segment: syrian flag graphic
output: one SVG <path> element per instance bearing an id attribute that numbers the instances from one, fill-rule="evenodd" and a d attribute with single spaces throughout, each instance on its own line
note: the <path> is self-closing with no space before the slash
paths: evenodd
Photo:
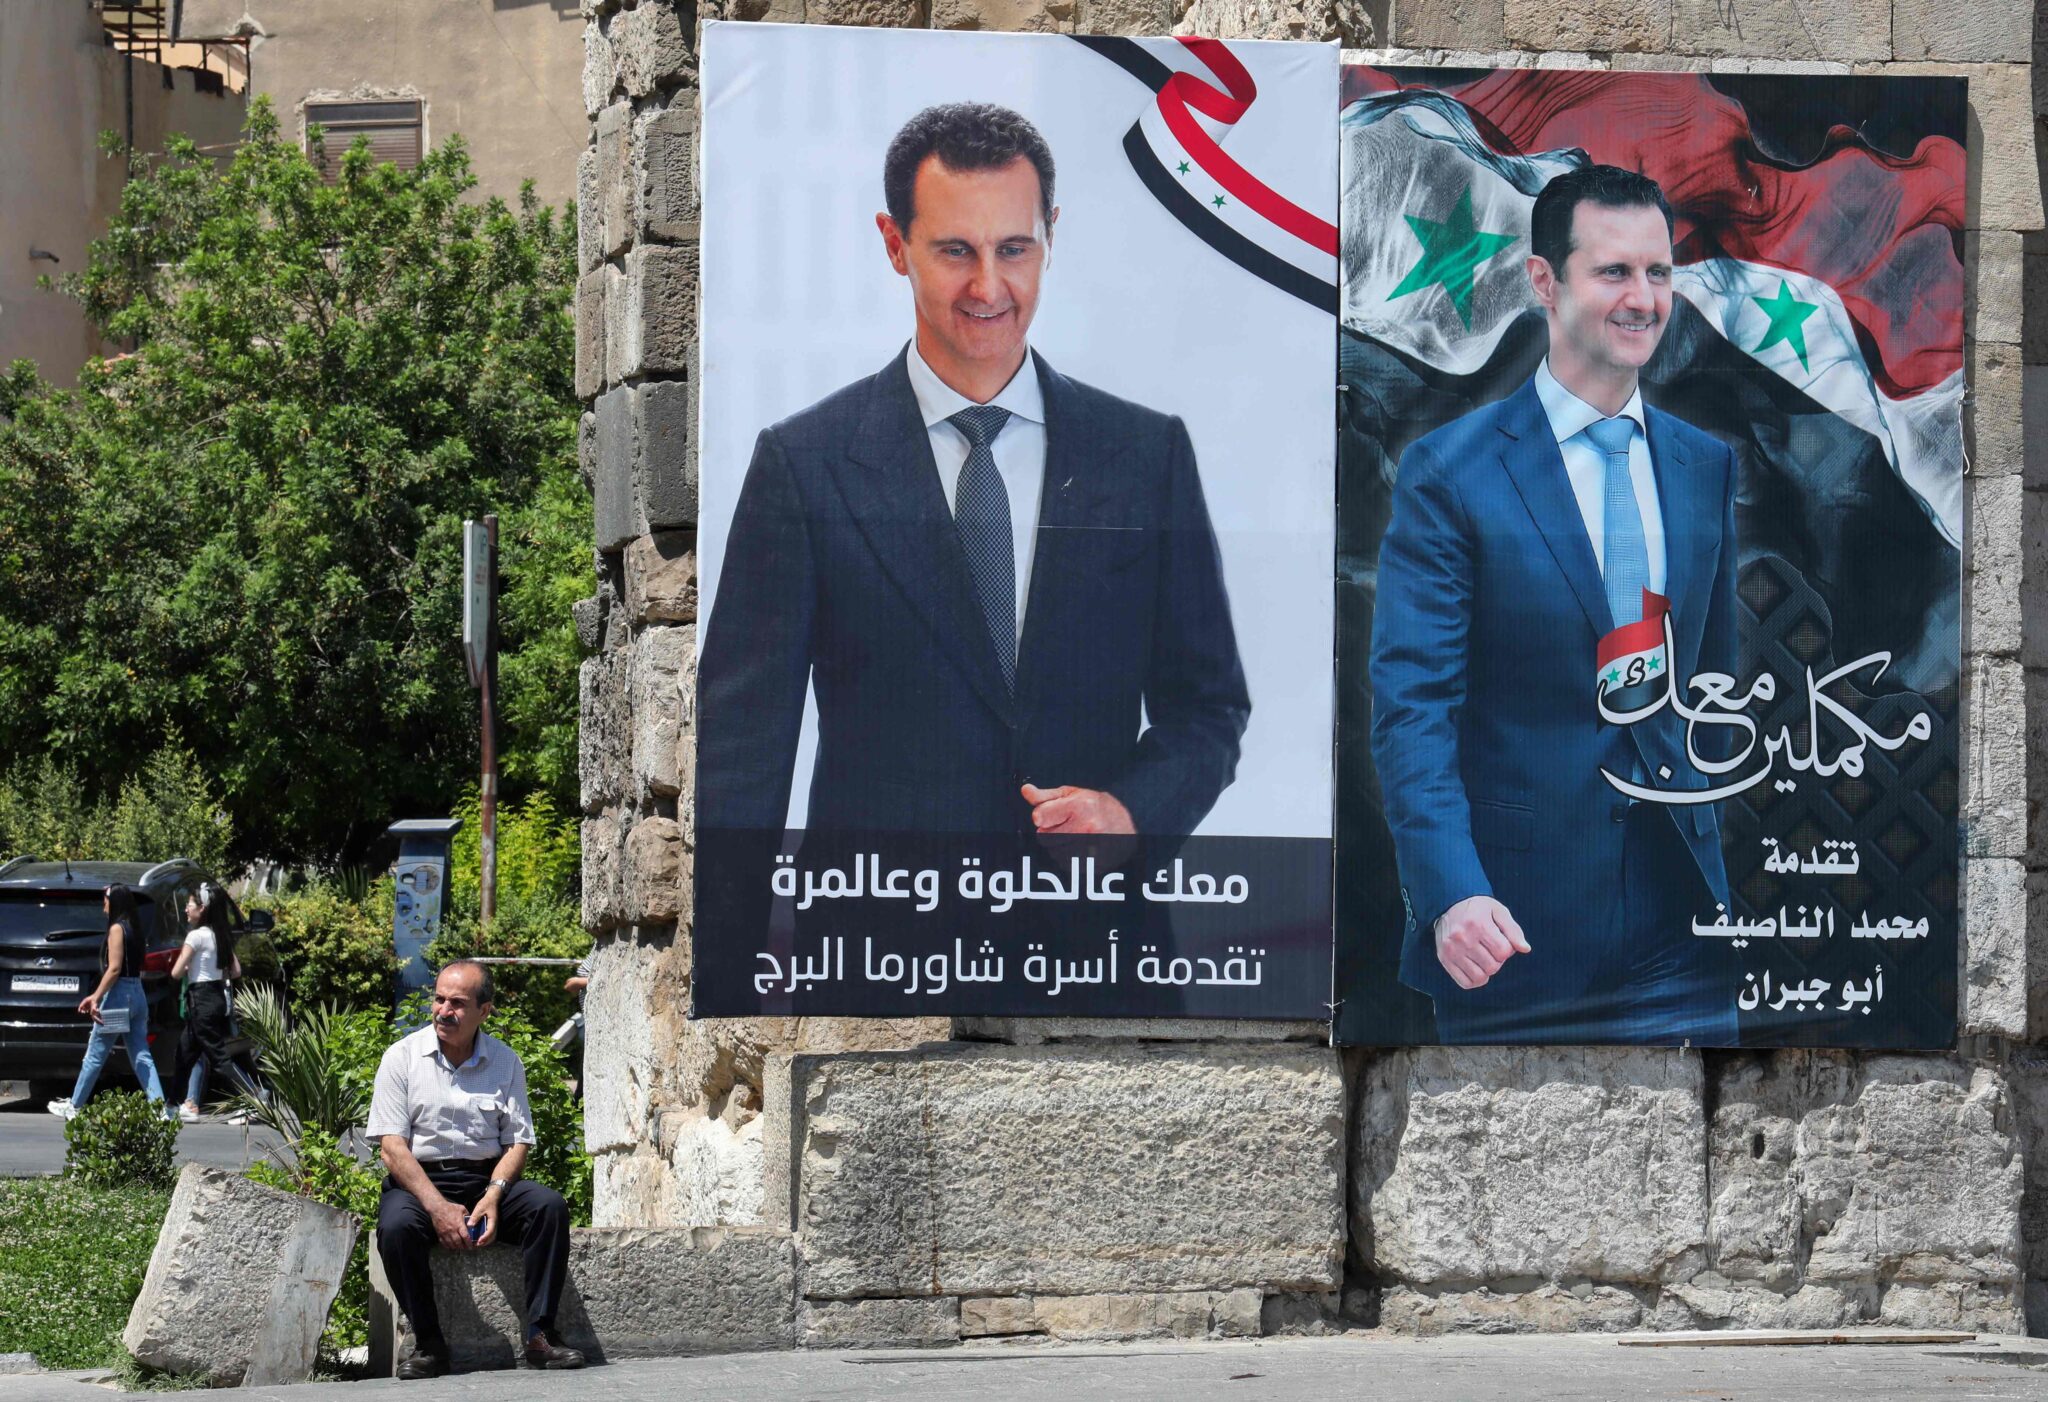
<path id="1" fill-rule="evenodd" d="M 1669 668 L 1667 616 L 1670 608 L 1667 597 L 1643 589 L 1643 615 L 1640 620 L 1621 625 L 1602 638 L 1596 650 L 1595 697 L 1599 715 L 1608 724 L 1626 725 L 1645 718 L 1660 708 L 1670 693 L 1666 684 Z"/>
<path id="2" fill-rule="evenodd" d="M 1134 171 L 1159 203 L 1198 237 L 1245 270 L 1321 310 L 1336 314 L 1339 234 L 1335 223 L 1277 191 L 1262 175 L 1262 162 L 1240 137 L 1242 123 L 1258 100 L 1258 84 L 1242 59 L 1220 40 L 1189 37 L 1161 41 L 1087 35 L 1076 40 L 1123 69 L 1154 94 L 1125 134 L 1122 145 Z"/>
<path id="3" fill-rule="evenodd" d="M 1519 388 L 1544 353 L 1545 328 L 1525 274 L 1531 207 L 1550 177 L 1598 161 L 1640 170 L 1658 181 L 1676 210 L 1673 316 L 1644 377 L 1646 400 L 1736 445 L 1743 469 L 1737 529 L 1744 560 L 1775 554 L 1820 589 L 1831 606 L 1834 641 L 1846 657 L 1888 647 L 1898 660 L 1894 684 L 1926 692 L 1954 679 L 1962 508 L 1962 236 L 1965 192 L 1962 87 L 1948 79 L 1903 80 L 1886 88 L 1896 112 L 1855 110 L 1871 93 L 1827 81 L 1517 70 L 1473 73 L 1346 67 L 1342 123 L 1346 414 L 1395 461 L 1408 443 L 1459 413 Z"/>

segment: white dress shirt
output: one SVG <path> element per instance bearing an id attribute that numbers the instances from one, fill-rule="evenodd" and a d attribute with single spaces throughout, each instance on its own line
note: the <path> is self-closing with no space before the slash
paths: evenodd
<path id="1" fill-rule="evenodd" d="M 438 1160 L 495 1160 L 513 1143 L 535 1144 L 535 1135 L 523 1067 L 517 1055 L 505 1043 L 479 1030 L 469 1059 L 452 1067 L 440 1049 L 435 1029 L 431 1024 L 397 1041 L 384 1052 L 375 1080 L 365 1136 L 372 1140 L 395 1134 L 406 1138 L 415 1157 L 423 1162 Z"/>
<path id="2" fill-rule="evenodd" d="M 1009 504 L 1015 568 L 1017 638 L 1021 646 L 1043 482 L 1046 446 L 1045 409 L 1038 375 L 1029 351 L 1017 374 L 988 404 L 1008 410 L 1011 415 L 990 446 Z M 928 436 L 949 511 L 956 510 L 957 484 L 972 444 L 965 434 L 949 421 L 951 415 L 976 404 L 944 383 L 923 359 L 913 338 L 906 355 L 909 377 Z"/>
<path id="3" fill-rule="evenodd" d="M 1559 447 L 1570 484 L 1591 542 L 1595 562 L 1604 571 L 1604 515 L 1606 455 L 1583 431 L 1607 416 L 1566 389 L 1552 374 L 1546 357 L 1534 376 L 1536 391 Z M 1648 441 L 1640 389 L 1636 390 L 1616 417 L 1633 419 L 1635 426 L 1630 448 L 1630 474 L 1643 524 L 1648 560 L 1648 588 L 1661 595 L 1666 593 L 1667 577 L 1666 537 Z"/>

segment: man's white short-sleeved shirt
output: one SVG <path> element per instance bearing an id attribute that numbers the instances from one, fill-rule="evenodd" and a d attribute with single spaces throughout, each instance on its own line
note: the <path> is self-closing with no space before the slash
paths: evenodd
<path id="1" fill-rule="evenodd" d="M 449 1064 L 431 1024 L 401 1039 L 386 1050 L 377 1072 L 366 1134 L 373 1140 L 389 1135 L 404 1136 L 419 1161 L 495 1159 L 514 1143 L 536 1143 L 522 1063 L 505 1043 L 479 1030 L 471 1056 L 459 1066 Z"/>

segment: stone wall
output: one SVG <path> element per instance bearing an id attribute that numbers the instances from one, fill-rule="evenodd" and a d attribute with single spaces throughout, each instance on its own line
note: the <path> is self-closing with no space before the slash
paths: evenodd
<path id="1" fill-rule="evenodd" d="M 586 400 L 582 463 L 596 500 L 596 592 L 576 609 L 582 644 L 585 919 L 599 941 L 589 1009 L 588 1119 L 600 1225 L 763 1226 L 794 1235 L 801 1301 L 796 1332 L 804 1343 L 936 1342 L 1019 1332 L 1071 1337 L 1226 1335 L 1373 1324 L 1419 1331 L 1905 1324 L 1999 1329 L 2048 1328 L 2048 953 L 2048 840 L 2034 817 L 2048 746 L 2032 742 L 2027 703 L 2048 683 L 2039 547 L 2048 464 L 2030 459 L 2023 408 L 2048 392 L 2048 259 L 2034 131 L 2041 111 L 2030 6 L 1942 0 L 1405 0 L 717 0 L 698 9 L 661 0 L 584 0 L 589 144 L 581 159 L 577 387 Z M 1925 1054 L 1489 1049 L 1330 1053 L 1315 1026 L 998 1021 L 687 1020 L 695 622 L 696 17 L 904 26 L 1333 39 L 1380 63 L 1966 76 L 1970 80 L 1964 814 L 1966 926 L 1960 1050 Z"/>

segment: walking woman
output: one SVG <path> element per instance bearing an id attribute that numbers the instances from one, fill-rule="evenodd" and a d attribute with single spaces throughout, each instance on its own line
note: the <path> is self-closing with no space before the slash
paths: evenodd
<path id="1" fill-rule="evenodd" d="M 187 1093 L 178 1113 L 184 1122 L 196 1122 L 209 1068 L 224 1076 L 233 1069 L 228 1044 L 231 1034 L 227 980 L 242 976 L 234 948 L 231 914 L 225 890 L 205 881 L 185 906 L 188 932 L 171 970 L 172 978 L 184 978 L 185 1022 L 178 1049 L 179 1063 L 170 1080 L 174 1089 L 183 1079 Z"/>
<path id="2" fill-rule="evenodd" d="M 83 1062 L 71 1098 L 48 1102 L 49 1111 L 68 1120 L 87 1104 L 115 1042 L 124 1042 L 135 1077 L 152 1103 L 161 1106 L 165 1100 L 148 1042 L 148 1003 L 141 979 L 144 951 L 135 892 L 122 884 L 107 886 L 102 898 L 109 925 L 102 952 L 103 972 L 96 988 L 78 1003 L 77 1011 L 94 1019 Z"/>

